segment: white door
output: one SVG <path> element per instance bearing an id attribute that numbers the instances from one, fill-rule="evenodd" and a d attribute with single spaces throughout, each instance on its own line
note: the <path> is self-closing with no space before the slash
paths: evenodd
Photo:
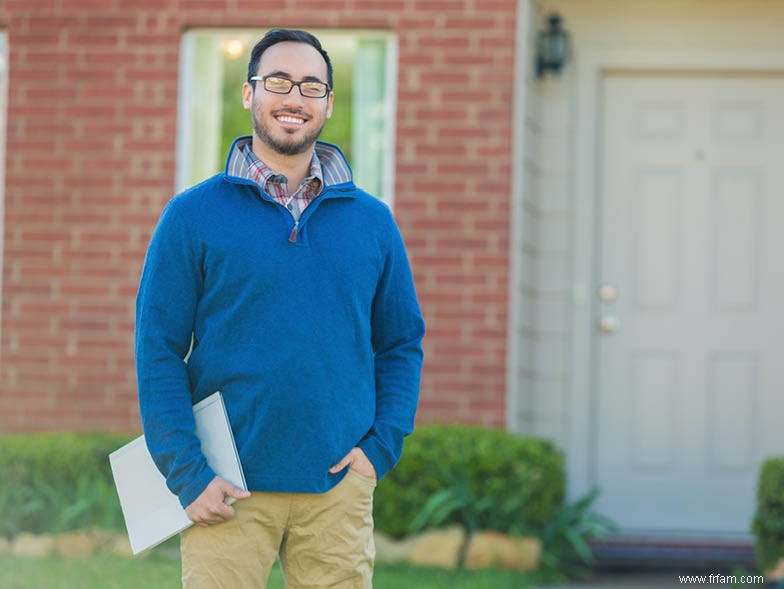
<path id="1" fill-rule="evenodd" d="M 603 491 L 597 509 L 616 520 L 628 532 L 748 534 L 755 506 L 755 489 L 759 466 L 764 457 L 784 453 L 784 201 L 784 78 L 772 75 L 657 73 L 607 75 L 602 83 L 599 243 L 596 281 L 598 374 L 597 382 L 596 481 Z"/>

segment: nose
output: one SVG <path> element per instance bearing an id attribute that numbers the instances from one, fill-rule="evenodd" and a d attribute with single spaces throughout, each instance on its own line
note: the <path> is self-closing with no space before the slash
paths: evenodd
<path id="1" fill-rule="evenodd" d="M 284 96 L 283 104 L 299 104 L 301 105 L 305 103 L 299 86 L 295 86 L 297 87 L 292 87 L 291 91 Z"/>

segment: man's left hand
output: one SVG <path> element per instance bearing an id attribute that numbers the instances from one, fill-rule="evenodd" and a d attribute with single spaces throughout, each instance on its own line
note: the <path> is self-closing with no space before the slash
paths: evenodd
<path id="1" fill-rule="evenodd" d="M 358 447 L 355 447 L 335 465 L 328 470 L 332 474 L 336 474 L 348 466 L 359 474 L 368 477 L 376 479 L 377 477 L 375 469 L 373 465 L 362 450 Z"/>

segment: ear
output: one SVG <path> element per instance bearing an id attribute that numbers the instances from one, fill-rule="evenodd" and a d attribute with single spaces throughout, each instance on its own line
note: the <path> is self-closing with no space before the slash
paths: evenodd
<path id="1" fill-rule="evenodd" d="M 331 117 L 333 110 L 334 92 L 330 92 L 327 98 L 328 102 L 327 106 L 326 117 L 327 119 L 331 118 Z"/>
<path id="2" fill-rule="evenodd" d="M 253 87 L 249 82 L 245 82 L 242 87 L 242 98 L 243 106 L 245 110 L 250 110 L 252 105 Z"/>

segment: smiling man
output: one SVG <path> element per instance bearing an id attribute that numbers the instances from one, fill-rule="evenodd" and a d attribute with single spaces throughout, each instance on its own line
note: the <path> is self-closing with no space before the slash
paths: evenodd
<path id="1" fill-rule="evenodd" d="M 250 114 L 253 135 L 235 140 L 223 172 L 173 198 L 164 209 L 148 249 L 137 297 L 136 358 L 141 414 L 147 444 L 156 464 L 196 525 L 182 535 L 183 586 L 191 588 L 263 588 L 275 559 L 279 557 L 288 587 L 371 588 L 374 555 L 372 509 L 374 486 L 400 458 L 404 439 L 413 429 L 420 379 L 424 327 L 403 242 L 388 207 L 353 184 L 350 167 L 338 147 L 317 140 L 333 109 L 332 66 L 319 41 L 308 32 L 277 29 L 267 34 L 252 51 L 241 101 Z M 216 476 L 208 465 L 195 435 L 191 405 L 217 390 L 222 391 L 250 492 L 244 492 Z M 224 502 L 229 498 L 241 499 L 232 507 Z"/>

